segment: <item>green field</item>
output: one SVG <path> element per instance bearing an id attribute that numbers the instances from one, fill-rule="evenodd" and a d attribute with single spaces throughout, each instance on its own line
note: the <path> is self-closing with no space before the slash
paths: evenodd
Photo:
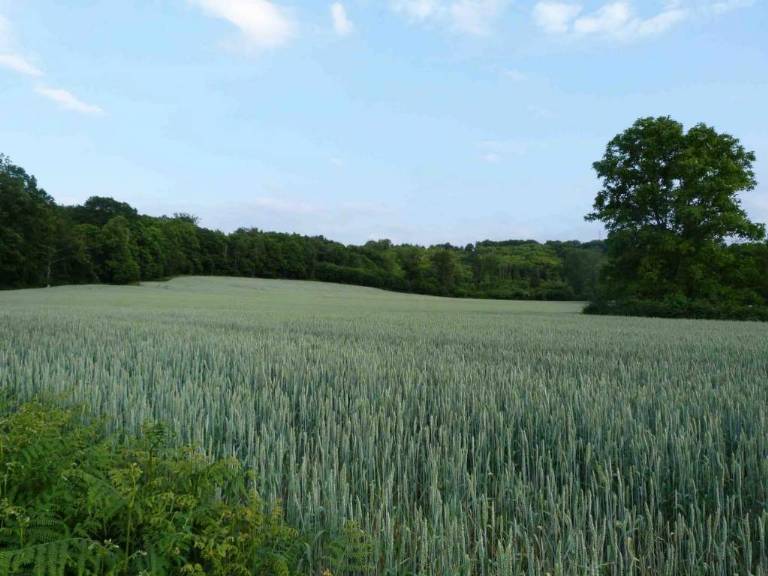
<path id="1" fill-rule="evenodd" d="M 0 293 L 0 386 L 27 398 L 41 392 L 64 392 L 108 417 L 112 426 L 134 429 L 152 418 L 168 422 L 181 440 L 192 441 L 214 455 L 236 455 L 255 471 L 262 496 L 282 501 L 289 522 L 311 531 L 355 521 L 373 537 L 374 574 L 496 575 L 537 574 L 767 574 L 768 562 L 768 324 L 582 316 L 577 303 L 511 302 L 441 299 L 320 283 L 220 278 L 185 278 L 133 287 L 83 286 Z"/>

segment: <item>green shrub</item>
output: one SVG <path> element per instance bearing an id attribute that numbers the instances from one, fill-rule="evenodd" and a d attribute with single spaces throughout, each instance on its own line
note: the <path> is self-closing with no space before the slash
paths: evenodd
<path id="1" fill-rule="evenodd" d="M 140 437 L 117 440 L 106 436 L 100 423 L 86 424 L 77 410 L 54 408 L 35 401 L 11 410 L 0 410 L 0 574 L 70 575 L 170 574 L 191 575 L 288 575 L 297 573 L 302 565 L 306 539 L 284 522 L 280 507 L 265 508 L 236 460 L 209 461 L 193 448 L 169 449 L 165 429 L 157 425 L 146 427 Z M 344 562 L 349 561 L 344 542 L 337 540 L 328 548 Z M 357 551 L 365 537 L 351 528 L 347 532 Z"/>

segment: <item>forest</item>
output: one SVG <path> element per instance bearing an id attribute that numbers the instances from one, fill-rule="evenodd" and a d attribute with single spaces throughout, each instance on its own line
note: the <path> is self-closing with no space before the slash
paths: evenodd
<path id="1" fill-rule="evenodd" d="M 430 295 L 499 299 L 591 301 L 586 312 L 651 316 L 768 319 L 768 250 L 763 225 L 750 222 L 739 205 L 736 192 L 753 187 L 752 154 L 744 151 L 738 141 L 700 124 L 685 135 L 681 125 L 668 118 L 642 119 L 610 143 L 604 159 L 594 165 L 606 188 L 596 197 L 595 210 L 587 219 L 604 221 L 608 231 L 606 241 L 588 241 L 486 240 L 460 247 L 446 243 L 427 247 L 380 240 L 348 246 L 327 238 L 246 228 L 227 233 L 202 227 L 195 216 L 183 213 L 158 217 L 141 214 L 127 203 L 105 196 L 93 196 L 81 205 L 59 206 L 28 172 L 0 154 L 0 288 L 10 289 L 93 283 L 126 284 L 190 275 L 316 280 Z M 696 150 L 685 152 L 686 140 L 709 138 L 711 148 L 724 147 L 709 160 Z M 639 163 L 653 168 L 630 173 L 615 168 Z M 685 162 L 692 153 L 700 158 L 694 174 Z M 675 188 L 675 182 L 708 182 Z M 665 185 L 658 188 L 655 173 L 666 174 L 660 181 Z M 682 160 L 664 164 L 677 153 Z M 720 168 L 718 161 L 734 168 L 729 171 Z"/>
<path id="2" fill-rule="evenodd" d="M 7 157 L 0 157 L 0 288 L 9 289 L 88 283 L 127 284 L 184 275 L 217 275 L 314 280 L 361 285 L 398 291 L 447 296 L 508 299 L 585 300 L 593 298 L 605 252 L 604 242 L 553 241 L 542 243 L 533 240 L 483 241 L 461 247 L 445 244 L 426 247 L 405 244 L 397 245 L 387 240 L 370 241 L 361 246 L 345 245 L 325 238 L 243 228 L 228 234 L 200 226 L 194 216 L 185 214 L 157 217 L 141 214 L 129 204 L 107 197 L 93 197 L 78 206 L 61 206 L 22 168 L 13 164 Z"/>

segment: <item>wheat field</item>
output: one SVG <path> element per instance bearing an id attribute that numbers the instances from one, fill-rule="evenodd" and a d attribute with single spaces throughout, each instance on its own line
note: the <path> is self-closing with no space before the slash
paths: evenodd
<path id="1" fill-rule="evenodd" d="M 235 455 L 254 471 L 263 498 L 281 501 L 288 521 L 310 532 L 355 522 L 372 537 L 372 575 L 589 575 L 768 574 L 768 324 L 582 316 L 578 303 L 514 302 L 441 299 L 320 283 L 220 278 L 183 278 L 128 287 L 82 286 L 0 293 L 0 387 L 25 397 L 53 393 L 82 402 L 118 429 L 134 430 L 151 419 L 167 422 L 182 442 L 192 441 L 211 455 Z"/>

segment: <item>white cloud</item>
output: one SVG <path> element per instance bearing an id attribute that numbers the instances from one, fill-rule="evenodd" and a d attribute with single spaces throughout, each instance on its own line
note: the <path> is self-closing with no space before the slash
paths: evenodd
<path id="1" fill-rule="evenodd" d="M 460 0 L 453 2 L 450 6 L 450 14 L 454 27 L 459 31 L 474 35 L 485 35 L 490 32 L 492 25 L 500 14 L 505 4 L 504 0 Z"/>
<path id="2" fill-rule="evenodd" d="M 673 0 L 660 12 L 644 19 L 635 15 L 632 4 L 627 0 L 619 0 L 605 4 L 590 14 L 582 15 L 581 5 L 546 1 L 535 4 L 533 16 L 535 21 L 545 32 L 556 35 L 589 36 L 605 36 L 623 40 L 634 40 L 645 37 L 657 35 L 666 31 L 689 17 L 691 11 L 684 9 L 679 1 Z"/>
<path id="3" fill-rule="evenodd" d="M 425 20 L 434 17 L 441 12 L 443 8 L 441 0 L 392 0 L 391 5 L 396 12 L 401 13 L 414 20 Z"/>
<path id="4" fill-rule="evenodd" d="M 33 76 L 37 77 L 42 76 L 41 70 L 32 64 L 25 58 L 19 54 L 11 53 L 0 53 L 0 67 L 5 68 L 24 75 Z"/>
<path id="5" fill-rule="evenodd" d="M 0 15 L 0 67 L 5 68 L 20 74 L 31 76 L 41 76 L 42 72 L 26 58 L 20 54 L 14 48 L 13 44 L 11 24 L 7 19 Z"/>
<path id="6" fill-rule="evenodd" d="M 103 109 L 97 106 L 85 103 L 70 92 L 66 90 L 62 89 L 40 86 L 36 88 L 36 92 L 42 96 L 56 103 L 62 108 L 84 114 L 93 115 L 104 115 Z"/>
<path id="7" fill-rule="evenodd" d="M 390 5 L 395 12 L 402 14 L 413 21 L 422 22 L 433 22 L 445 25 L 457 31 L 465 34 L 482 36 L 490 33 L 496 20 L 500 17 L 509 0 L 391 0 Z"/>
<path id="8" fill-rule="evenodd" d="M 330 8 L 331 16 L 335 32 L 340 36 L 347 36 L 354 30 L 354 26 L 348 17 L 345 7 L 341 2 L 334 2 Z"/>
<path id="9" fill-rule="evenodd" d="M 639 38 L 661 34 L 687 18 L 689 14 L 686 10 L 674 8 L 665 10 L 657 15 L 653 17 L 642 20 L 636 21 L 633 27 L 627 30 L 632 38 Z"/>
<path id="10" fill-rule="evenodd" d="M 611 34 L 615 34 L 627 26 L 632 19 L 631 8 L 627 2 L 615 2 L 603 6 L 591 15 L 581 17 L 575 20 L 573 27 L 575 31 L 580 34 L 598 34 L 602 33 Z"/>
<path id="11" fill-rule="evenodd" d="M 0 15 L 0 68 L 5 68 L 20 74 L 33 77 L 43 77 L 43 72 L 24 57 L 14 50 L 11 25 L 7 19 Z M 83 102 L 67 90 L 42 86 L 38 86 L 35 90 L 40 95 L 56 103 L 62 108 L 85 114 L 96 115 L 101 115 L 105 113 L 100 107 Z"/>
<path id="12" fill-rule="evenodd" d="M 267 0 L 191 0 L 211 16 L 225 20 L 237 27 L 243 35 L 249 47 L 262 49 L 277 47 L 286 43 L 295 36 L 297 26 L 287 10 Z"/>
<path id="13" fill-rule="evenodd" d="M 630 3 L 625 1 L 619 1 L 604 5 L 593 14 L 576 19 L 574 23 L 574 31 L 578 34 L 586 35 L 590 34 L 607 35 L 625 39 L 635 39 L 660 34 L 686 18 L 689 13 L 673 4 L 654 16 L 644 19 L 635 17 Z"/>
<path id="14" fill-rule="evenodd" d="M 568 32 L 572 22 L 581 11 L 581 6 L 559 2 L 543 1 L 536 4 L 533 10 L 533 17 L 536 24 L 549 34 L 563 34 Z"/>
<path id="15" fill-rule="evenodd" d="M 749 7 L 755 4 L 755 0 L 721 0 L 709 4 L 709 11 L 717 15 L 722 14 L 741 8 Z"/>

